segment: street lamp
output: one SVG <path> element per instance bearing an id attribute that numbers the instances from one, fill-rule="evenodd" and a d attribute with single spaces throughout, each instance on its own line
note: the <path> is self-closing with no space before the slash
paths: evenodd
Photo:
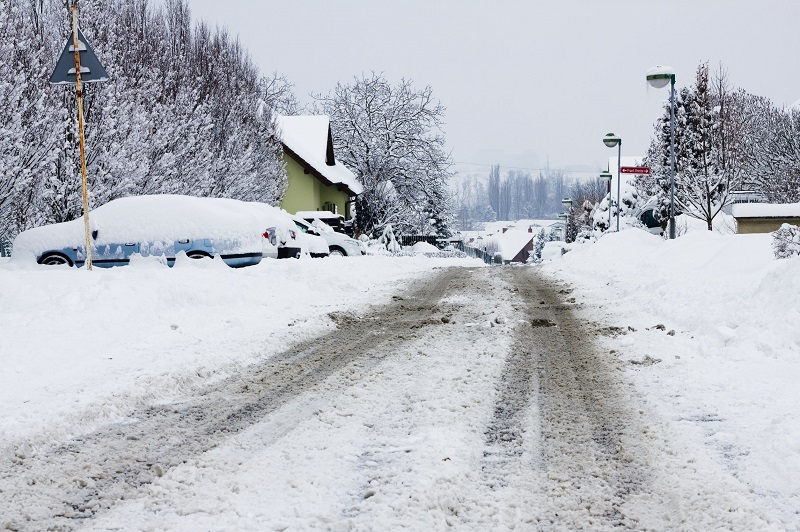
<path id="1" fill-rule="evenodd" d="M 674 141 L 675 135 L 674 131 L 675 127 L 674 99 L 675 93 L 675 75 L 674 71 L 671 67 L 658 65 L 647 71 L 646 76 L 647 82 L 653 87 L 659 89 L 665 87 L 669 82 L 670 86 L 670 192 L 670 207 L 669 230 L 669 239 L 675 239 L 675 217 L 674 198 L 675 178 L 674 174 L 675 162 Z"/>
<path id="2" fill-rule="evenodd" d="M 569 237 L 569 228 L 568 221 L 569 221 L 572 203 L 572 199 L 564 197 L 561 202 L 564 209 L 564 213 L 558 215 L 560 219 L 561 217 L 564 221 L 564 239 L 565 243 L 569 243 L 568 239 Z"/>
<path id="3" fill-rule="evenodd" d="M 609 148 L 618 147 L 618 164 L 617 203 L 617 232 L 619 232 L 620 226 L 620 197 L 621 171 L 621 151 L 622 139 L 612 133 L 608 133 L 603 139 L 604 144 Z"/>
<path id="4" fill-rule="evenodd" d="M 609 171 L 605 171 L 600 173 L 600 178 L 607 182 L 607 191 L 609 198 L 609 203 L 608 207 L 609 215 L 608 230 L 612 229 L 611 228 L 611 185 L 612 175 Z"/>

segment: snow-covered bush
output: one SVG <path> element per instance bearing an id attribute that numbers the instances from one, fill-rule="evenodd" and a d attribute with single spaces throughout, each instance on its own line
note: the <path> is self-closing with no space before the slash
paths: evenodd
<path id="1" fill-rule="evenodd" d="M 620 206 L 620 220 L 619 224 L 620 230 L 622 230 L 632 226 L 641 225 L 637 217 L 638 214 L 646 202 L 646 199 L 642 197 L 634 186 L 628 183 L 622 183 L 620 192 L 622 200 Z M 595 237 L 599 237 L 604 232 L 610 229 L 616 231 L 617 223 L 617 210 L 616 199 L 610 200 L 609 195 L 606 195 L 593 211 L 593 215 L 592 226 Z M 609 229 L 609 207 L 611 210 L 611 226 Z"/>
<path id="2" fill-rule="evenodd" d="M 772 247 L 776 258 L 788 258 L 794 256 L 800 256 L 800 227 L 788 224 L 783 224 L 778 230 L 771 233 L 773 238 Z"/>
<path id="3" fill-rule="evenodd" d="M 541 229 L 536 238 L 534 242 L 534 246 L 532 251 L 528 258 L 528 262 L 534 263 L 538 263 L 542 262 L 542 251 L 544 248 L 547 238 L 546 234 L 544 229 Z"/>
<path id="4" fill-rule="evenodd" d="M 378 240 L 381 246 L 391 253 L 395 254 L 400 253 L 402 247 L 397 241 L 392 228 L 392 224 L 387 224 L 384 229 L 382 234 Z"/>

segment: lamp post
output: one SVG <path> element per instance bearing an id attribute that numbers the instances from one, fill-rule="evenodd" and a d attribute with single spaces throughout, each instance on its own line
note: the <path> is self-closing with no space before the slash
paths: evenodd
<path id="1" fill-rule="evenodd" d="M 647 82 L 655 88 L 659 89 L 665 87 L 669 82 L 670 86 L 670 207 L 669 230 L 669 239 L 675 239 L 675 216 L 674 199 L 675 177 L 675 152 L 674 148 L 675 128 L 675 114 L 674 110 L 675 88 L 675 75 L 674 71 L 671 67 L 658 65 L 647 71 L 646 76 Z"/>
<path id="2" fill-rule="evenodd" d="M 563 198 L 561 202 L 565 212 L 558 216 L 564 220 L 564 239 L 565 243 L 569 243 L 569 223 L 571 208 L 573 201 L 569 198 Z"/>
<path id="3" fill-rule="evenodd" d="M 617 200 L 616 204 L 617 208 L 617 232 L 620 230 L 620 195 L 621 173 L 620 171 L 621 167 L 621 151 L 622 139 L 612 133 L 608 133 L 603 139 L 603 141 L 606 146 L 611 148 L 618 147 L 618 157 Z"/>
<path id="4" fill-rule="evenodd" d="M 607 191 L 609 198 L 609 204 L 608 208 L 609 214 L 608 230 L 612 229 L 611 228 L 611 185 L 612 175 L 609 171 L 605 171 L 600 173 L 600 178 L 607 182 Z"/>

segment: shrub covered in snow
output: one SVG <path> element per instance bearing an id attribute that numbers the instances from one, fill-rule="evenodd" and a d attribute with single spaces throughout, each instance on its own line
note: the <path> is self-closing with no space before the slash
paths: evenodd
<path id="1" fill-rule="evenodd" d="M 532 251 L 528 258 L 528 262 L 534 263 L 538 263 L 542 262 L 542 251 L 548 239 L 545 233 L 545 229 L 541 229 L 536 238 L 534 242 L 534 246 Z"/>
<path id="2" fill-rule="evenodd" d="M 624 182 L 621 186 L 621 202 L 619 211 L 620 219 L 619 225 L 621 230 L 633 226 L 641 225 L 638 219 L 638 214 L 646 202 L 646 198 L 642 197 L 637 189 L 632 185 Z M 592 229 L 595 237 L 599 237 L 603 232 L 610 230 L 616 230 L 617 224 L 617 209 L 616 198 L 611 202 L 608 194 L 593 211 Z M 609 207 L 611 210 L 611 227 L 609 227 Z"/>
<path id="3" fill-rule="evenodd" d="M 800 227 L 788 224 L 783 224 L 780 229 L 772 233 L 773 240 L 772 247 L 776 258 L 788 258 L 794 256 L 800 256 Z"/>
<path id="4" fill-rule="evenodd" d="M 387 224 L 384 229 L 382 234 L 378 240 L 381 246 L 391 253 L 396 254 L 402 250 L 401 245 L 397 241 L 392 228 L 391 224 Z"/>

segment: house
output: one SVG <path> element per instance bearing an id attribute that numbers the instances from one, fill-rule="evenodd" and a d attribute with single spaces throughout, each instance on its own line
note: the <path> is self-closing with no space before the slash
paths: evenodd
<path id="1" fill-rule="evenodd" d="M 744 203 L 733 204 L 732 214 L 736 221 L 736 229 L 738 234 L 767 233 L 772 232 L 780 228 L 782 224 L 786 223 L 800 227 L 800 203 L 786 204 Z"/>
<path id="2" fill-rule="evenodd" d="M 499 255 L 504 263 L 516 262 L 521 263 L 527 262 L 534 248 L 534 243 L 543 229 L 548 239 L 552 233 L 558 234 L 562 228 L 562 222 L 554 220 L 519 220 L 513 221 L 485 222 L 485 231 L 463 231 L 459 232 L 456 239 L 461 242 L 467 247 L 476 249 L 488 253 L 493 257 Z"/>
<path id="3" fill-rule="evenodd" d="M 336 160 L 334 153 L 329 117 L 318 115 L 280 116 L 276 120 L 282 141 L 288 181 L 288 186 L 281 204 L 282 208 L 291 214 L 300 211 L 329 211 L 348 219 L 352 218 L 352 202 L 363 190 L 352 171 Z"/>
<path id="4" fill-rule="evenodd" d="M 534 246 L 534 239 L 537 235 L 531 227 L 527 230 L 510 229 L 494 236 L 494 238 L 497 242 L 504 263 L 514 262 L 521 263 L 526 263 Z"/>

